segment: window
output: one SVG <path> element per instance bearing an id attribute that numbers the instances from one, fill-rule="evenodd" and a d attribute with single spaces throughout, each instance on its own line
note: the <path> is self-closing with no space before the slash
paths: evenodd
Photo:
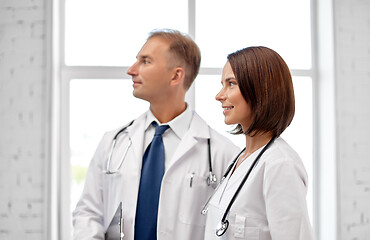
<path id="1" fill-rule="evenodd" d="M 70 167 L 72 180 L 70 197 L 71 201 L 71 210 L 76 204 L 81 194 L 87 168 L 98 144 L 104 132 L 112 130 L 129 122 L 140 114 L 148 109 L 148 103 L 142 100 L 132 97 L 132 87 L 131 81 L 127 81 L 114 79 L 74 79 L 70 81 L 70 133 Z"/>
<path id="2" fill-rule="evenodd" d="M 149 32 L 156 28 L 173 28 L 191 34 L 202 50 L 202 64 L 199 76 L 187 95 L 187 101 L 210 125 L 229 138 L 240 147 L 244 146 L 244 137 L 227 134 L 230 128 L 224 125 L 220 104 L 213 99 L 220 88 L 220 75 L 228 53 L 252 45 L 264 45 L 277 51 L 286 61 L 292 72 L 296 99 L 296 115 L 290 127 L 282 135 L 296 150 L 304 161 L 310 180 L 308 199 L 309 210 L 312 214 L 312 178 L 313 121 L 312 88 L 315 74 L 312 68 L 311 13 L 309 0 L 296 1 L 292 0 L 275 1 L 271 0 L 250 1 L 238 0 L 223 1 L 203 0 L 181 0 L 177 1 L 165 0 L 150 1 L 146 0 L 131 1 L 109 0 L 61 0 L 60 32 L 61 92 L 61 177 L 60 181 L 61 191 L 61 235 L 63 240 L 71 239 L 71 213 L 80 195 L 87 167 L 104 132 L 117 128 L 137 117 L 148 108 L 148 103 L 133 97 L 130 78 L 126 73 L 127 69 L 135 60 L 135 56 L 145 41 Z"/>

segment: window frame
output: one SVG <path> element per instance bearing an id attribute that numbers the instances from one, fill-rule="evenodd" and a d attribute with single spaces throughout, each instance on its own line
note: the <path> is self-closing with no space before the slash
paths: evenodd
<path id="1" fill-rule="evenodd" d="M 70 171 L 69 128 L 69 84 L 72 79 L 110 79 L 131 80 L 130 76 L 126 74 L 129 66 L 120 67 L 112 66 L 67 66 L 65 63 L 64 49 L 65 29 L 65 0 L 52 0 L 50 7 L 53 16 L 48 16 L 52 19 L 51 30 L 52 68 L 52 87 L 51 91 L 52 105 L 52 114 L 51 112 L 52 128 L 51 132 L 52 138 L 52 162 L 49 167 L 52 173 L 50 177 L 51 179 L 50 189 L 50 199 L 49 208 L 53 211 L 50 214 L 51 223 L 47 224 L 51 227 L 51 238 L 61 240 L 70 240 L 70 233 L 72 230 L 70 211 L 70 184 L 69 180 L 71 175 Z M 296 69 L 291 69 L 292 76 L 300 76 L 312 78 L 313 104 L 312 119 L 314 131 L 312 136 L 313 160 L 313 225 L 317 232 L 320 232 L 319 222 L 319 187 L 320 183 L 317 177 L 318 167 L 317 160 L 319 157 L 318 147 L 318 142 L 320 135 L 318 131 L 318 110 L 320 104 L 317 99 L 318 89 L 318 74 L 317 65 L 314 60 L 318 58 L 317 33 L 317 27 L 316 0 L 311 0 L 311 69 L 306 70 Z M 196 0 L 188 0 L 188 34 L 195 39 L 196 18 L 195 16 Z M 195 87 L 194 85 L 187 91 L 186 100 L 193 110 L 195 107 Z M 222 71 L 221 67 L 219 68 L 200 68 L 199 75 L 220 75 Z"/>

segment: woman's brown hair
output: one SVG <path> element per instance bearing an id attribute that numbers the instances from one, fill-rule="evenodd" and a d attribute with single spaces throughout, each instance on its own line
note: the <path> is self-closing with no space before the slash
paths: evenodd
<path id="1" fill-rule="evenodd" d="M 238 83 L 241 92 L 244 98 L 251 108 L 253 120 L 249 128 L 243 130 L 240 124 L 234 129 L 233 133 L 238 135 L 242 133 L 253 136 L 256 134 L 271 132 L 278 137 L 289 125 L 293 118 L 295 110 L 295 103 L 293 85 L 291 75 L 287 65 L 280 55 L 273 50 L 266 47 L 249 47 L 230 54 L 227 57 Z"/>

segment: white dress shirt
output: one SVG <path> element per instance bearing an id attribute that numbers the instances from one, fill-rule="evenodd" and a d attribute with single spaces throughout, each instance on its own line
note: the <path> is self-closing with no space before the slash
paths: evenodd
<path id="1" fill-rule="evenodd" d="M 189 128 L 193 115 L 193 113 L 187 105 L 186 110 L 174 119 L 167 123 L 159 123 L 159 122 L 150 110 L 147 113 L 145 125 L 144 146 L 144 150 L 143 152 L 144 154 L 146 149 L 151 142 L 154 136 L 155 131 L 155 127 L 151 124 L 154 120 L 158 125 L 168 125 L 171 127 L 165 131 L 162 135 L 165 153 L 165 171 L 168 165 L 169 167 L 172 158 L 181 140 Z"/>

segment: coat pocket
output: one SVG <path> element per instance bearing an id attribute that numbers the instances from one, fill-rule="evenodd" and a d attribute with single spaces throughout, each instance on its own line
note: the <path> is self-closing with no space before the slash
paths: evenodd
<path id="1" fill-rule="evenodd" d="M 228 237 L 228 239 L 232 239 L 239 240 L 243 239 L 254 240 L 260 240 L 259 231 L 259 229 L 255 227 L 234 226 L 233 226 L 232 229 L 232 236 Z"/>
<path id="2" fill-rule="evenodd" d="M 227 239 L 233 239 L 238 240 L 242 239 L 255 240 L 260 240 L 260 230 L 258 227 L 246 226 L 248 219 L 247 217 L 239 215 L 233 215 L 235 216 L 230 216 L 230 220 L 229 233 L 227 230 Z"/>
<path id="3" fill-rule="evenodd" d="M 210 186 L 207 185 L 207 176 L 198 175 L 195 173 L 188 173 L 185 177 L 183 181 L 180 202 L 179 218 L 180 222 L 190 225 L 204 226 L 206 217 L 200 213 L 205 203 L 210 195 L 214 189 Z"/>

